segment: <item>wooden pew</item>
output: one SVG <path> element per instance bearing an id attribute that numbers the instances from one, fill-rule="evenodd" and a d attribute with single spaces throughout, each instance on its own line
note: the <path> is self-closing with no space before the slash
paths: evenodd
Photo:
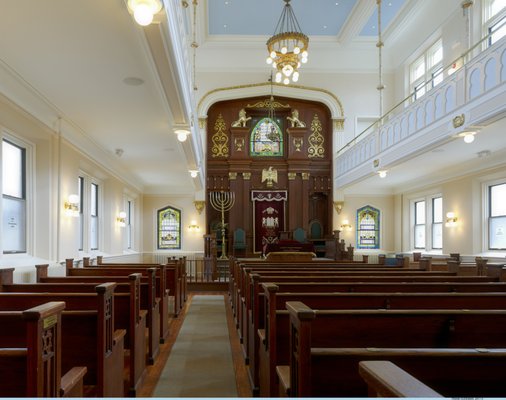
<path id="1" fill-rule="evenodd" d="M 2 290 L 2 278 L 0 274 L 0 290 L 7 291 L 35 291 L 64 292 L 68 290 L 70 292 L 77 292 L 81 291 L 88 292 L 97 284 L 114 281 L 117 284 L 115 292 L 115 302 L 121 301 L 120 297 L 125 297 L 125 293 L 131 296 L 135 296 L 137 288 L 136 278 L 133 279 L 128 276 L 99 276 L 95 275 L 89 276 L 49 277 L 38 274 L 38 283 L 34 284 L 4 284 Z M 156 296 L 156 268 L 147 269 L 149 276 L 140 276 L 140 310 L 147 310 L 147 314 L 146 323 L 148 331 L 148 363 L 153 364 L 160 350 L 160 343 L 164 343 L 161 335 L 168 330 L 168 316 L 160 311 L 160 298 Z M 135 319 L 136 312 L 129 312 L 130 317 Z M 130 310 L 130 302 L 128 302 L 128 306 L 122 307 L 126 309 Z M 124 327 L 130 329 L 130 323 Z"/>
<path id="2" fill-rule="evenodd" d="M 124 340 L 126 332 L 122 330 L 114 330 L 114 311 L 113 296 L 115 283 L 108 283 L 97 286 L 96 293 L 0 293 L 0 311 L 20 311 L 52 301 L 65 302 L 65 309 L 62 313 L 61 336 L 61 370 L 65 372 L 70 371 L 76 364 L 85 366 L 87 370 L 84 380 L 84 387 L 85 396 L 108 397 L 124 397 L 123 374 Z"/>
<path id="3" fill-rule="evenodd" d="M 420 397 L 433 398 L 444 397 L 390 361 L 359 361 L 359 372 L 368 387 L 368 393 L 369 397 Z"/>
<path id="4" fill-rule="evenodd" d="M 166 264 L 146 263 L 104 263 L 102 256 L 97 256 L 97 266 L 102 267 L 138 267 L 142 266 L 147 267 L 157 267 L 161 265 L 165 265 L 166 273 L 166 286 L 174 298 L 174 306 L 173 311 L 175 316 L 178 316 L 183 307 L 185 302 L 187 299 L 187 284 L 186 261 L 186 257 L 182 257 L 177 259 L 169 257 Z"/>
<path id="5" fill-rule="evenodd" d="M 244 319 L 249 308 L 248 300 L 248 296 L 251 296 L 251 274 L 257 274 L 263 276 L 271 276 L 273 280 L 283 279 L 292 280 L 309 281 L 307 280 L 322 281 L 329 280 L 330 275 L 345 282 L 361 280 L 368 281 L 377 281 L 384 282 L 388 281 L 397 282 L 402 281 L 406 282 L 411 281 L 457 281 L 464 282 L 468 281 L 479 282 L 489 282 L 498 281 L 499 277 L 485 277 L 461 276 L 457 277 L 455 273 L 443 272 L 433 272 L 399 269 L 392 271 L 385 269 L 375 269 L 374 271 L 351 268 L 350 269 L 340 268 L 330 268 L 309 267 L 311 268 L 281 269 L 270 268 L 267 270 L 255 268 L 243 268 L 239 277 L 240 278 L 237 284 L 236 292 L 233 296 L 235 300 L 236 317 L 236 324 L 239 329 L 239 335 L 241 339 L 245 333 Z"/>
<path id="6" fill-rule="evenodd" d="M 378 347 L 401 348 L 505 348 L 506 336 L 506 311 L 502 310 L 314 310 L 299 302 L 288 302 L 286 306 L 290 316 L 290 371 L 288 384 L 290 397 L 318 396 L 347 396 L 339 390 L 335 390 L 333 379 L 342 373 L 339 368 L 339 359 L 334 359 L 331 355 L 333 351 L 340 352 L 348 348 L 374 348 Z"/>
<path id="7" fill-rule="evenodd" d="M 506 390 L 504 386 L 506 359 L 506 349 L 485 349 L 463 348 L 446 349 L 430 348 L 318 348 L 311 351 L 311 358 L 321 367 L 325 366 L 331 372 L 315 377 L 313 381 L 313 387 L 319 388 L 321 394 L 338 393 L 343 397 L 385 397 L 431 397 L 476 398 L 497 398 L 504 397 Z M 291 390 L 282 384 L 280 395 L 287 395 L 285 389 Z M 287 368 L 278 368 L 286 376 Z M 324 381 L 331 378 L 332 382 Z"/>
<path id="8" fill-rule="evenodd" d="M 251 320 L 251 314 L 252 302 L 255 301 L 254 290 L 255 285 L 252 281 L 252 277 L 255 276 L 257 284 L 270 281 L 281 282 L 335 282 L 348 283 L 360 281 L 365 282 L 396 283 L 405 282 L 490 282 L 497 281 L 499 278 L 477 277 L 469 277 L 450 275 L 430 275 L 420 276 L 416 275 L 412 276 L 407 275 L 385 274 L 380 273 L 369 275 L 364 275 L 361 271 L 356 272 L 344 270 L 336 272 L 328 272 L 321 274 L 317 271 L 313 274 L 307 274 L 300 272 L 292 274 L 277 274 L 273 275 L 269 274 L 263 275 L 252 273 L 246 275 L 242 291 L 243 295 L 237 294 L 240 298 L 240 303 L 237 318 L 237 325 L 239 329 L 239 336 L 243 344 L 243 352 L 248 363 L 249 361 L 249 353 L 248 320 Z"/>
<path id="9" fill-rule="evenodd" d="M 280 292 L 280 287 L 284 290 L 293 288 L 291 283 L 286 284 L 262 283 L 263 293 L 262 301 L 257 302 L 256 308 L 252 310 L 253 315 L 249 327 L 249 379 L 256 393 L 259 389 L 261 395 L 272 396 L 277 395 L 277 387 L 270 387 L 276 376 L 275 367 L 280 364 L 288 363 L 288 316 L 285 310 L 285 302 L 297 300 L 313 308 L 324 309 L 402 309 L 411 308 L 444 309 L 468 308 L 473 309 L 506 309 L 506 293 L 398 293 L 403 289 L 388 293 L 336 293 L 336 289 L 340 285 L 307 283 L 305 292 Z M 376 286 L 376 291 L 382 290 L 381 286 Z"/>
<path id="10" fill-rule="evenodd" d="M 150 321 L 148 332 L 148 358 L 153 361 L 159 351 L 159 338 L 160 326 L 159 317 L 160 313 L 154 298 L 153 288 L 156 269 L 146 269 L 151 286 L 145 292 L 148 310 L 141 309 L 141 273 L 134 273 L 122 278 L 107 277 L 106 281 L 118 281 L 121 293 L 114 293 L 115 316 L 114 325 L 115 329 L 125 329 L 128 352 L 127 356 L 129 369 L 129 393 L 134 394 L 143 381 L 146 370 L 147 353 L 145 332 L 147 328 L 147 321 Z M 42 283 L 34 284 L 12 284 L 12 275 L 0 274 L 1 291 L 6 292 L 16 292 L 23 291 L 27 292 L 66 293 L 81 293 L 93 291 L 96 285 L 92 283 L 87 286 L 83 284 Z M 128 286 L 121 286 L 121 278 L 124 283 L 128 282 Z M 40 273 L 37 279 L 42 280 L 41 275 L 44 273 Z"/>
<path id="11" fill-rule="evenodd" d="M 0 311 L 0 324 L 2 328 L 0 332 L 0 376 L 1 396 L 6 397 L 83 397 L 83 378 L 87 371 L 87 367 L 73 367 L 61 377 L 61 314 L 65 307 L 65 302 L 50 302 L 22 311 Z"/>

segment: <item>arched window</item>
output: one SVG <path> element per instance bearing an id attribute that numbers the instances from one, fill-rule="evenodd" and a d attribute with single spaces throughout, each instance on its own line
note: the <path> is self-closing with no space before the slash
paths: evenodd
<path id="1" fill-rule="evenodd" d="M 380 219 L 380 211 L 377 209 L 370 206 L 366 206 L 357 210 L 357 236 L 356 241 L 358 249 L 379 249 Z"/>
<path id="2" fill-rule="evenodd" d="M 158 231 L 158 249 L 181 249 L 181 211 L 170 206 L 157 211 Z"/>
<path id="3" fill-rule="evenodd" d="M 268 117 L 259 120 L 252 130 L 250 140 L 250 156 L 283 156 L 283 134 L 278 122 Z"/>

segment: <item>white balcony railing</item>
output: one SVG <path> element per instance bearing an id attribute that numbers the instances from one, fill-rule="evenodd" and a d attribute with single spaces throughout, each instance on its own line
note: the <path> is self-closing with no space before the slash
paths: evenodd
<path id="1" fill-rule="evenodd" d="M 357 174 L 353 174 L 353 179 L 346 179 L 346 175 L 356 168 L 370 162 L 372 167 L 373 160 L 382 158 L 396 146 L 425 133 L 432 128 L 440 125 L 445 128 L 439 129 L 435 137 L 433 133 L 428 140 L 412 140 L 414 145 L 409 147 L 406 155 L 406 147 L 403 148 L 403 158 L 412 154 L 419 154 L 424 148 L 432 146 L 439 141 L 446 140 L 452 129 L 451 121 L 455 116 L 460 114 L 465 108 L 475 102 L 486 102 L 489 97 L 506 91 L 506 37 L 501 40 L 464 64 L 460 69 L 450 75 L 445 71 L 446 79 L 440 84 L 429 91 L 422 97 L 412 102 L 412 95 L 400 103 L 373 125 L 339 150 L 335 157 L 335 171 L 336 183 L 340 186 L 358 178 Z M 468 118 L 465 125 L 482 120 L 485 116 L 474 113 L 472 118 Z M 502 104 L 503 110 L 494 110 L 497 112 L 506 110 L 506 102 Z M 482 107 L 485 114 L 489 111 L 486 107 Z M 466 56 L 461 56 L 460 63 L 464 61 Z M 362 170 L 362 175 L 367 175 L 366 170 Z M 474 47 L 478 49 L 481 42 Z"/>

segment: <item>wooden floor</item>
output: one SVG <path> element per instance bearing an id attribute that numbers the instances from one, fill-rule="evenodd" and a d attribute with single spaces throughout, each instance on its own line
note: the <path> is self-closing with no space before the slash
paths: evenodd
<path id="1" fill-rule="evenodd" d="M 188 301 L 180 316 L 171 320 L 169 327 L 170 331 L 168 339 L 160 348 L 160 353 L 154 365 L 147 367 L 147 374 L 143 384 L 137 393 L 137 397 L 152 397 L 156 385 L 178 335 L 186 314 L 190 301 Z M 240 343 L 235 326 L 228 298 L 228 294 L 224 292 L 209 292 L 195 293 L 195 292 L 188 295 L 201 294 L 214 294 L 225 295 L 226 303 L 227 321 L 230 334 L 231 348 L 236 376 L 237 388 L 238 397 L 251 397 L 252 395 Z"/>

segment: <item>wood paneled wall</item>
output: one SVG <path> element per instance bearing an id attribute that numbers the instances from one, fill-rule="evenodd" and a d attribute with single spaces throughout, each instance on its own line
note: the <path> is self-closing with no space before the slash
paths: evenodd
<path id="1" fill-rule="evenodd" d="M 252 248 L 253 222 L 251 194 L 252 189 L 275 190 L 288 190 L 288 199 L 286 211 L 286 230 L 290 231 L 302 227 L 309 233 L 309 226 L 312 220 L 318 219 L 322 225 L 324 234 L 332 235 L 332 124 L 328 108 L 321 103 L 289 98 L 276 97 L 273 102 L 275 119 L 279 121 L 283 132 L 283 156 L 271 157 L 250 156 L 250 135 L 257 121 L 269 115 L 269 97 L 259 97 L 225 101 L 216 103 L 209 109 L 207 121 L 207 154 L 206 211 L 207 233 L 211 233 L 211 225 L 220 219 L 220 213 L 214 210 L 209 203 L 209 192 L 222 190 L 235 192 L 235 205 L 226 217 L 229 240 L 229 254 L 233 253 L 232 233 L 237 227 L 246 230 L 249 254 Z M 277 182 L 268 187 L 266 182 L 262 182 L 262 171 L 270 167 L 277 172 Z M 292 127 L 287 117 L 291 116 L 294 109 L 299 112 L 299 119 L 305 123 L 305 127 Z M 244 127 L 233 127 L 233 122 L 238 120 L 241 108 L 245 110 L 247 116 L 251 118 Z"/>

